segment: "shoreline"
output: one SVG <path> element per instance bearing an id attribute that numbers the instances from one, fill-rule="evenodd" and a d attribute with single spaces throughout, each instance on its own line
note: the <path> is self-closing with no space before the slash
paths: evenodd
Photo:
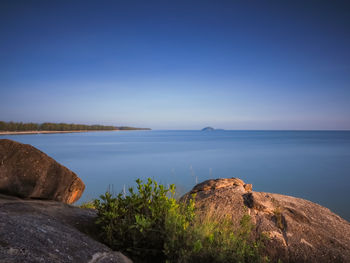
<path id="1" fill-rule="evenodd" d="M 76 133 L 93 132 L 102 132 L 100 131 L 106 132 L 110 132 L 119 131 L 121 130 L 73 130 L 71 131 L 0 131 L 0 135 L 21 135 L 40 134 L 50 134 L 69 133 Z"/>

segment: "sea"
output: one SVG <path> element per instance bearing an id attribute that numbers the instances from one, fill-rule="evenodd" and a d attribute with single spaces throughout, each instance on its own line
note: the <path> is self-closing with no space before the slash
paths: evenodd
<path id="1" fill-rule="evenodd" d="M 328 208 L 350 222 L 350 131 L 237 131 L 221 130 L 215 131 L 153 130 L 151 131 L 109 131 L 63 134 L 1 135 L 0 139 L 6 138 L 33 145 L 76 173 L 86 185 L 85 192 L 77 204 L 95 199 L 107 191 L 117 194 L 137 185 L 134 180 L 151 178 L 165 185 L 175 184 L 179 196 L 190 190 L 196 184 L 208 179 L 237 177 L 248 183 L 253 183 L 253 190 L 295 196 L 315 202 Z"/>

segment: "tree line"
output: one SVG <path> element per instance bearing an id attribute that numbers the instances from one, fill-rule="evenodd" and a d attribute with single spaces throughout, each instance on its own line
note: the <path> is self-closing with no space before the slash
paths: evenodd
<path id="1" fill-rule="evenodd" d="M 126 126 L 116 126 L 94 125 L 76 124 L 58 123 L 54 123 L 48 122 L 37 124 L 39 123 L 34 123 L 12 122 L 8 122 L 0 121 L 0 131 L 71 131 L 86 130 L 90 131 L 99 130 L 152 130 L 149 128 L 138 128 Z"/>
<path id="2" fill-rule="evenodd" d="M 118 126 L 120 127 L 115 127 L 119 130 L 152 130 L 149 128 L 138 128 L 126 126 Z"/>
<path id="3" fill-rule="evenodd" d="M 113 126 L 95 125 L 74 124 L 60 123 L 53 123 L 47 122 L 39 124 L 37 123 L 10 122 L 8 122 L 0 121 L 0 131 L 66 131 L 89 130 L 118 130 L 118 127 Z"/>

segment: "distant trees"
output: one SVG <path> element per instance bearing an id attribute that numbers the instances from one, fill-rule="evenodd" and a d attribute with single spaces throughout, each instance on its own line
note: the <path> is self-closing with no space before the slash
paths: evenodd
<path id="1" fill-rule="evenodd" d="M 119 130 L 152 130 L 149 128 L 138 128 L 125 126 L 121 126 L 116 128 Z"/>
<path id="2" fill-rule="evenodd" d="M 39 124 L 35 123 L 12 122 L 8 122 L 0 121 L 0 131 L 76 131 L 85 130 L 89 131 L 106 130 L 151 130 L 148 128 L 137 128 L 124 126 L 118 127 L 114 126 L 94 125 L 75 124 L 59 123 L 53 123 L 47 122 Z"/>
<path id="3" fill-rule="evenodd" d="M 94 125 L 73 124 L 61 123 L 52 123 L 46 122 L 41 124 L 33 123 L 12 122 L 8 122 L 0 121 L 0 131 L 66 131 L 89 130 L 118 130 L 118 128 L 114 126 Z"/>

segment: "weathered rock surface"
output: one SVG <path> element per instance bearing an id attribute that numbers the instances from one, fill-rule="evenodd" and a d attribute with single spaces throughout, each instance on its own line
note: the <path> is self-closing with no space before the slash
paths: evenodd
<path id="1" fill-rule="evenodd" d="M 256 228 L 258 234 L 263 233 L 271 237 L 267 240 L 266 248 L 271 259 L 275 260 L 280 259 L 284 262 L 350 262 L 350 223 L 333 213 L 328 209 L 319 205 L 303 199 L 277 194 L 252 191 L 252 185 L 246 184 L 241 180 L 237 178 L 226 179 L 208 180 L 194 187 L 192 191 L 182 198 L 187 198 L 189 194 L 196 193 L 196 205 L 203 214 L 213 215 L 218 218 L 230 216 L 237 225 L 244 214 L 249 213 Z"/>
<path id="2" fill-rule="evenodd" d="M 82 194 L 85 188 L 84 184 L 78 176 L 67 168 L 61 165 L 49 156 L 32 146 L 5 139 L 0 139 L 0 193 L 18 196 L 24 198 L 32 198 L 54 200 L 66 203 L 72 203 L 78 200 Z"/>
<path id="3" fill-rule="evenodd" d="M 96 215 L 96 211 L 89 209 L 83 209 L 69 205 L 54 201 L 34 200 L 25 200 L 0 194 L 0 263 L 16 263 L 20 262 L 31 263 L 43 262 L 58 263 L 108 263 L 112 262 L 117 263 L 130 263 L 131 261 L 121 253 L 112 251 L 106 246 L 90 237 L 96 235 L 96 228 L 94 222 Z"/>

